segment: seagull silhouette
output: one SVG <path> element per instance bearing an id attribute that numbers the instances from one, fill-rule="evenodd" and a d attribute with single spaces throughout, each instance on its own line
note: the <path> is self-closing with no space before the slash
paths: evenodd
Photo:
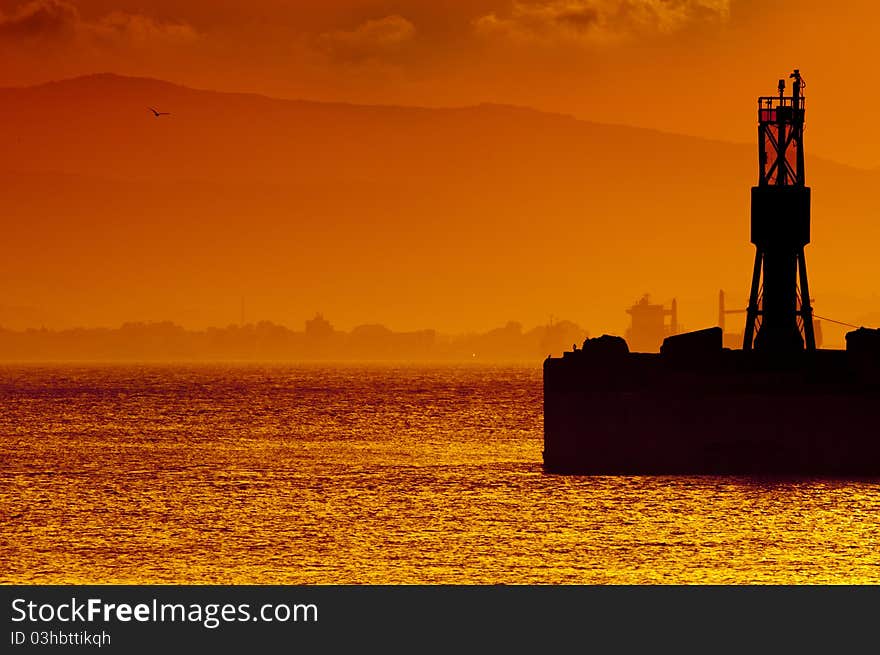
<path id="1" fill-rule="evenodd" d="M 149 110 L 153 113 L 156 118 L 166 115 L 170 115 L 170 112 L 162 112 L 158 111 L 152 107 L 148 107 Z"/>

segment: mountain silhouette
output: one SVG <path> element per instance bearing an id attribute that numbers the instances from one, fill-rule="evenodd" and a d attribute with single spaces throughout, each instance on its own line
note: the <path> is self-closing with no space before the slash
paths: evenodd
<path id="1" fill-rule="evenodd" d="M 407 329 L 431 324 L 442 330 L 486 328 L 513 314 L 529 324 L 544 323 L 550 314 L 570 316 L 592 331 L 621 330 L 627 321 L 623 309 L 648 287 L 659 297 L 679 297 L 684 323 L 713 325 L 717 289 L 726 288 L 732 306 L 746 301 L 752 254 L 749 238 L 749 190 L 757 175 L 754 145 L 726 143 L 629 127 L 598 124 L 524 108 L 496 105 L 438 109 L 314 102 L 191 89 L 157 80 L 99 74 L 24 88 L 0 89 L 0 135 L 8 152 L 0 176 L 8 255 L 0 265 L 6 304 L 39 307 L 79 324 L 116 324 L 124 320 L 169 319 L 188 325 L 224 324 L 237 316 L 240 295 L 249 296 L 249 307 L 267 319 L 296 324 L 319 305 L 344 325 L 362 321 L 389 322 Z M 838 291 L 854 298 L 872 293 L 872 253 L 880 235 L 876 188 L 880 173 L 808 158 L 807 180 L 814 190 L 814 231 L 809 256 L 817 313 L 845 318 L 871 309 L 828 304 Z M 145 106 L 170 108 L 173 120 L 156 121 Z M 742 121 L 752 121 L 752 104 L 743 100 Z"/>

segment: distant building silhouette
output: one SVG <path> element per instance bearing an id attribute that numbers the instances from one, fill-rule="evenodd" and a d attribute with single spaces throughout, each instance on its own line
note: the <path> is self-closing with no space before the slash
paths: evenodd
<path id="1" fill-rule="evenodd" d="M 589 337 L 589 332 L 569 320 L 560 320 L 529 332 L 539 338 L 539 344 L 535 351 L 538 355 L 545 356 L 550 353 L 561 354 L 573 343 L 580 343 Z"/>
<path id="2" fill-rule="evenodd" d="M 670 310 L 665 308 L 662 304 L 651 303 L 649 294 L 645 294 L 642 299 L 626 311 L 631 317 L 631 326 L 626 332 L 626 341 L 632 351 L 637 352 L 657 352 L 666 337 L 678 334 L 679 328 L 677 314 L 677 301 L 673 298 Z M 671 319 L 667 325 L 666 319 L 667 315 Z"/>
<path id="3" fill-rule="evenodd" d="M 321 313 L 317 313 L 314 317 L 305 322 L 305 333 L 307 338 L 314 339 L 320 339 L 327 338 L 333 335 L 335 331 L 329 321 L 325 319 Z"/>

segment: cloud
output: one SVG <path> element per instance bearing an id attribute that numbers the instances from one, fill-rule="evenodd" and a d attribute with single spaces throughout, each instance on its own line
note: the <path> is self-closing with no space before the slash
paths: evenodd
<path id="1" fill-rule="evenodd" d="M 21 5 L 16 12 L 8 15 L 0 13 L 0 38 L 8 39 L 48 37 L 73 36 L 79 19 L 78 10 L 73 6 L 60 0 L 38 0 Z"/>
<path id="2" fill-rule="evenodd" d="M 320 50 L 339 59 L 356 61 L 385 56 L 397 52 L 406 44 L 412 41 L 416 35 L 416 27 L 411 21 L 399 15 L 390 15 L 382 18 L 368 20 L 349 30 L 338 30 L 321 33 L 316 40 Z"/>
<path id="3" fill-rule="evenodd" d="M 199 35 L 190 25 L 180 22 L 163 22 L 144 15 L 115 11 L 92 20 L 85 20 L 74 5 L 64 0 L 33 0 L 22 5 L 14 12 L 6 14 L 0 12 L 0 41 L 82 42 L 89 44 L 120 45 L 146 45 L 158 42 L 183 43 L 196 39 Z"/>
<path id="4" fill-rule="evenodd" d="M 186 23 L 160 22 L 144 15 L 119 12 L 114 12 L 89 26 L 93 36 L 116 41 L 121 41 L 138 45 L 145 45 L 158 42 L 173 43 L 186 43 L 196 40 L 199 36 L 195 29 Z"/>
<path id="5" fill-rule="evenodd" d="M 521 41 L 554 41 L 558 40 L 588 42 L 617 41 L 632 37 L 672 33 L 696 23 L 712 23 L 725 21 L 729 16 L 731 0 L 516 0 L 509 11 L 485 14 L 474 21 L 474 27 L 479 34 L 502 36 Z"/>

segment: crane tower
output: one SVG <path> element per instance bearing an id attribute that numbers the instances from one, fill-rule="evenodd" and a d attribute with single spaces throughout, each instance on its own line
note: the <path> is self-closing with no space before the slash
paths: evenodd
<path id="1" fill-rule="evenodd" d="M 810 241 L 810 188 L 805 185 L 803 139 L 805 104 L 803 79 L 797 69 L 789 77 L 793 80 L 791 96 L 786 96 L 786 80 L 779 80 L 777 96 L 758 97 L 758 137 L 759 171 L 758 185 L 751 189 L 751 240 L 756 250 L 744 336 L 743 349 L 777 353 L 812 351 L 816 349 L 804 248 Z"/>

